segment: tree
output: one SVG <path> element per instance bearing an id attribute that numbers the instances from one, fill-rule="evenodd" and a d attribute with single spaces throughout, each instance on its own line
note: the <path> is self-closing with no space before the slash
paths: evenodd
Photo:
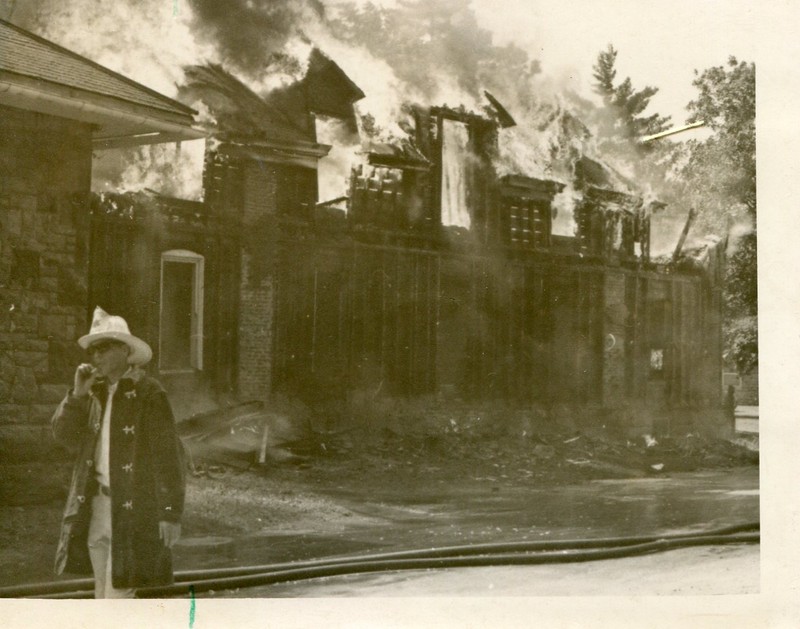
<path id="1" fill-rule="evenodd" d="M 601 137 L 632 140 L 665 130 L 669 127 L 670 118 L 655 114 L 647 116 L 642 115 L 649 105 L 651 99 L 658 91 L 657 87 L 647 86 L 639 90 L 634 89 L 630 78 L 626 78 L 620 83 L 615 85 L 617 71 L 615 66 L 618 52 L 610 43 L 606 50 L 599 53 L 597 61 L 593 67 L 594 91 L 601 96 L 603 103 L 599 118 L 600 124 L 598 129 Z"/>
<path id="2" fill-rule="evenodd" d="M 596 137 L 596 146 L 602 158 L 636 183 L 632 185 L 653 195 L 665 202 L 672 202 L 672 190 L 668 175 L 673 168 L 677 156 L 675 144 L 661 141 L 642 143 L 641 138 L 666 130 L 670 124 L 670 118 L 656 113 L 645 115 L 652 98 L 659 90 L 651 85 L 637 90 L 628 76 L 618 83 L 616 64 L 618 52 L 610 43 L 607 48 L 599 53 L 593 66 L 594 92 L 601 97 L 601 105 L 584 109 L 584 114 Z"/>
<path id="3" fill-rule="evenodd" d="M 689 103 L 690 122 L 703 121 L 715 133 L 704 142 L 696 142 L 691 145 L 691 157 L 685 171 L 689 181 L 699 184 L 693 192 L 703 201 L 703 218 L 710 226 L 721 227 L 731 222 L 751 221 L 755 229 L 756 209 L 755 95 L 755 67 L 753 63 L 740 62 L 731 56 L 725 66 L 716 66 L 697 74 L 693 84 L 699 91 L 699 97 Z"/>
<path id="4" fill-rule="evenodd" d="M 755 122 L 755 65 L 730 57 L 725 65 L 713 67 L 696 74 L 693 84 L 699 91 L 698 97 L 689 103 L 690 122 L 703 120 L 714 133 L 707 140 L 688 142 L 688 158 L 682 172 L 684 202 L 698 208 L 698 228 L 718 234 L 731 234 L 731 250 L 729 254 L 724 297 L 726 353 L 742 374 L 750 372 L 758 364 L 757 297 L 756 166 Z"/>

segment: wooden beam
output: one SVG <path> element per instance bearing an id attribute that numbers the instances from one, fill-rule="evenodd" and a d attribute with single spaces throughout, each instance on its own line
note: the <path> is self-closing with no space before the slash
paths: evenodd
<path id="1" fill-rule="evenodd" d="M 676 262 L 679 256 L 693 222 L 696 216 L 695 208 L 690 208 L 687 219 L 672 256 L 672 263 Z"/>

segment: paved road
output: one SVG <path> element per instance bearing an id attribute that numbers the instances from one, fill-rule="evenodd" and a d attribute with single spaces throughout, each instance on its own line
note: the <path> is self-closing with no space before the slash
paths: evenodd
<path id="1" fill-rule="evenodd" d="M 395 495 L 373 496 L 368 498 L 341 495 L 352 510 L 373 515 L 374 525 L 356 527 L 325 538 L 299 533 L 239 541 L 236 553 L 240 563 L 266 563 L 302 558 L 354 554 L 482 542 L 565 539 L 698 532 L 759 520 L 759 480 L 757 467 L 630 480 L 601 481 L 558 488 L 507 488 L 455 493 L 442 488 L 416 489 L 414 497 Z M 649 557 L 599 562 L 607 566 L 583 564 L 529 568 L 470 569 L 431 579 L 431 573 L 360 576 L 334 580 L 300 582 L 221 594 L 227 596 L 269 597 L 422 595 L 425 591 L 443 595 L 492 594 L 485 588 L 492 587 L 495 595 L 532 593 L 529 586 L 511 587 L 520 570 L 542 586 L 535 594 L 559 594 L 559 589 L 574 587 L 588 592 L 603 593 L 629 587 L 631 580 L 642 587 L 636 592 L 656 594 L 686 592 L 694 588 L 697 593 L 737 593 L 758 591 L 758 546 L 737 548 L 680 550 Z"/>

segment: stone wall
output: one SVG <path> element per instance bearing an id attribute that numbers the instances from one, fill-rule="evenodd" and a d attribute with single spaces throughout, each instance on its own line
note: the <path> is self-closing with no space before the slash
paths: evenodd
<path id="1" fill-rule="evenodd" d="M 35 454 L 55 405 L 65 393 L 80 352 L 74 342 L 86 326 L 88 219 L 86 212 L 91 180 L 91 133 L 89 125 L 17 109 L 0 107 L 0 458 L 6 462 Z"/>
<path id="2" fill-rule="evenodd" d="M 741 376 L 740 383 L 741 383 L 736 395 L 736 401 L 737 405 L 755 406 L 759 406 L 759 390 L 758 371 L 756 368 L 752 373 Z"/>
<path id="3" fill-rule="evenodd" d="M 758 368 L 754 369 L 750 374 L 741 375 L 736 372 L 733 365 L 727 364 L 727 370 L 723 372 L 722 383 L 722 396 L 724 397 L 727 391 L 728 386 L 732 385 L 734 389 L 735 402 L 737 406 L 759 406 L 759 391 Z"/>

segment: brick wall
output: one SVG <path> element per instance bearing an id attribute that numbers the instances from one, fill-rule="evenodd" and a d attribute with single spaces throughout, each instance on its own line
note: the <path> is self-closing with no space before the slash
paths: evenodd
<path id="1" fill-rule="evenodd" d="M 57 403 L 64 393 L 80 353 L 75 342 L 86 324 L 87 264 L 86 198 L 91 182 L 91 138 L 89 125 L 12 108 L 0 107 L 0 459 L 9 460 L 30 454 L 19 443 L 35 446 Z"/>
<path id="2" fill-rule="evenodd" d="M 277 213 L 277 189 L 278 177 L 274 166 L 260 162 L 249 162 L 244 166 L 243 179 L 242 217 L 245 246 L 242 252 L 242 278 L 240 294 L 238 382 L 239 395 L 243 399 L 268 399 L 271 390 L 272 340 L 272 321 L 274 306 L 273 275 L 270 260 L 274 234 L 270 233 L 271 219 Z"/>

